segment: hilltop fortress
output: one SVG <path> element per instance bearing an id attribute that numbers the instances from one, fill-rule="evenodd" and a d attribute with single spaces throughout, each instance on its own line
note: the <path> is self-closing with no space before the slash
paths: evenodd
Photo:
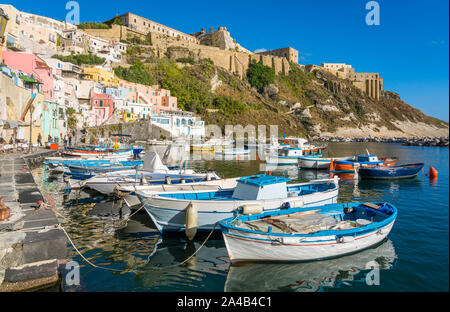
<path id="1" fill-rule="evenodd" d="M 84 32 L 92 36 L 99 37 L 111 41 L 126 41 L 133 38 L 138 38 L 151 43 L 154 54 L 159 57 L 167 55 L 174 59 L 188 57 L 193 57 L 205 59 L 209 58 L 217 66 L 221 67 L 234 73 L 240 77 L 244 77 L 251 61 L 260 61 L 265 65 L 273 68 L 276 73 L 288 74 L 292 62 L 298 65 L 298 51 L 292 48 L 288 48 L 271 51 L 267 51 L 260 53 L 254 53 L 244 48 L 232 38 L 226 27 L 219 27 L 218 30 L 211 29 L 207 32 L 204 28 L 199 33 L 188 34 L 131 13 L 127 13 L 104 22 L 112 27 L 109 29 L 83 29 Z M 118 25 L 113 22 L 120 19 L 122 25 Z"/>
<path id="2" fill-rule="evenodd" d="M 154 54 L 158 57 L 168 56 L 173 59 L 177 59 L 191 57 L 205 59 L 209 58 L 215 65 L 223 68 L 243 78 L 251 62 L 256 61 L 273 68 L 276 74 L 288 74 L 291 66 L 299 66 L 309 71 L 318 69 L 330 72 L 342 79 L 349 79 L 353 84 L 367 95 L 378 100 L 383 89 L 383 80 L 378 73 L 355 73 L 355 69 L 350 65 L 342 63 L 324 63 L 320 66 L 314 65 L 299 65 L 299 51 L 291 47 L 254 53 L 244 48 L 232 38 L 226 27 L 220 27 L 216 30 L 212 28 L 208 31 L 204 29 L 197 33 L 187 34 L 132 13 L 126 13 L 105 22 L 111 29 L 84 29 L 83 31 L 89 35 L 111 41 L 123 42 L 133 38 L 138 38 L 151 43 Z M 122 25 L 115 23 L 119 18 Z"/>

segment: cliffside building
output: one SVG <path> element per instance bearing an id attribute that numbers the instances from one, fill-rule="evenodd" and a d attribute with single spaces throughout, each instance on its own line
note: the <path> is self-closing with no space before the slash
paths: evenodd
<path id="1" fill-rule="evenodd" d="M 171 37 L 179 38 L 188 41 L 195 43 L 199 43 L 198 39 L 192 36 L 179 31 L 172 28 L 158 23 L 143 17 L 137 15 L 132 13 L 126 13 L 122 15 L 117 16 L 121 21 L 123 25 L 141 33 L 147 34 L 150 32 L 157 33 Z M 106 24 L 112 24 L 116 17 L 104 23 Z"/>
<path id="2" fill-rule="evenodd" d="M 343 63 L 322 63 L 321 68 L 326 70 L 332 73 L 337 77 L 343 79 L 349 79 L 352 83 L 355 86 L 361 90 L 367 95 L 372 98 L 378 100 L 383 89 L 383 78 L 379 77 L 379 73 L 356 73 L 354 68 L 350 65 Z"/>
<path id="3" fill-rule="evenodd" d="M 269 51 L 259 52 L 257 54 L 274 56 L 279 57 L 285 58 L 289 61 L 295 63 L 293 64 L 298 64 L 299 57 L 299 53 L 296 49 L 289 47 L 285 48 L 283 48 Z"/>

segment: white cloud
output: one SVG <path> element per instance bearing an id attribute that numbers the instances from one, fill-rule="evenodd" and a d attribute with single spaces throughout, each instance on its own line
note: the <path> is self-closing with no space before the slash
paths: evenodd
<path id="1" fill-rule="evenodd" d="M 267 49 L 261 48 L 262 49 L 258 49 L 253 52 L 255 53 L 259 53 L 269 51 Z"/>

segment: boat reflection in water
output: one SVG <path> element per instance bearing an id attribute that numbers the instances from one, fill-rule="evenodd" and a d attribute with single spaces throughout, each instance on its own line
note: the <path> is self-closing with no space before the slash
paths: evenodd
<path id="1" fill-rule="evenodd" d="M 194 291 L 199 287 L 205 287 L 210 291 L 223 291 L 223 282 L 226 278 L 229 262 L 226 249 L 220 233 L 212 235 L 203 247 L 194 255 L 196 251 L 203 243 L 207 235 L 197 235 L 193 242 L 189 242 L 178 235 L 173 234 L 163 238 L 160 237 L 153 251 L 149 257 L 147 265 L 141 268 L 140 272 L 135 276 L 135 281 L 144 288 L 154 291 L 164 290 L 165 291 Z"/>
<path id="2" fill-rule="evenodd" d="M 279 264 L 271 263 L 256 263 L 239 266 L 230 266 L 224 290 L 228 292 L 243 292 L 250 290 L 258 292 L 283 291 L 311 292 L 320 290 L 325 287 L 339 287 L 340 284 L 360 280 L 365 283 L 366 274 L 374 268 L 385 270 L 391 269 L 397 257 L 393 244 L 390 240 L 386 240 L 382 244 L 370 249 L 351 255 L 329 260 L 312 262 Z"/>

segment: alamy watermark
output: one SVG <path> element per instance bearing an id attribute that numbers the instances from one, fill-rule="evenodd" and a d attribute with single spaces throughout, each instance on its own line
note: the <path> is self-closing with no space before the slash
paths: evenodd
<path id="1" fill-rule="evenodd" d="M 381 25 L 380 24 L 380 6 L 378 2 L 376 1 L 370 1 L 366 3 L 366 10 L 370 10 L 367 14 L 365 20 L 367 25 L 372 26 L 376 25 L 377 26 Z"/>
<path id="2" fill-rule="evenodd" d="M 70 1 L 66 3 L 65 9 L 70 11 L 66 14 L 66 19 L 64 20 L 68 23 L 70 23 L 76 25 L 80 24 L 80 6 L 78 2 L 76 1 Z"/>

